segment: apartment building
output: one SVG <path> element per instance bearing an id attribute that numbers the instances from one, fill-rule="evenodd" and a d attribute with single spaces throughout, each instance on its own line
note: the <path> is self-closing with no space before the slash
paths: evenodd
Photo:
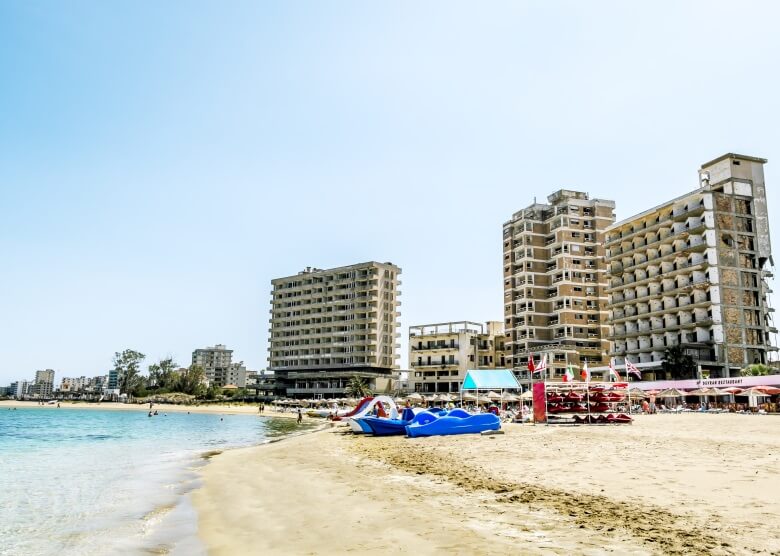
<path id="1" fill-rule="evenodd" d="M 394 370 L 398 369 L 400 286 L 401 269 L 390 263 L 368 262 L 326 270 L 308 267 L 296 275 L 272 280 L 272 300 L 269 351 L 269 368 L 276 378 L 276 394 L 300 398 L 323 397 L 343 397 L 348 381 L 355 376 L 363 378 L 373 390 L 390 380 Z"/>
<path id="2" fill-rule="evenodd" d="M 67 393 L 80 392 L 86 389 L 89 380 L 84 376 L 79 377 L 63 377 L 60 384 L 59 391 L 62 393 Z"/>
<path id="3" fill-rule="evenodd" d="M 746 364 L 767 363 L 768 352 L 776 350 L 769 336 L 776 333 L 767 296 L 770 292 L 766 279 L 772 276 L 767 264 L 772 262 L 763 166 L 765 159 L 729 153 L 700 166 L 700 188 L 613 225 L 607 231 L 606 243 L 610 277 L 609 290 L 610 306 L 609 321 L 616 363 L 621 367 L 627 359 L 641 369 L 644 379 L 671 378 L 659 375 L 667 347 L 680 345 L 697 362 L 700 372 L 713 378 L 735 376 Z"/>
<path id="4" fill-rule="evenodd" d="M 192 364 L 199 366 L 204 369 L 205 376 L 209 384 L 221 387 L 232 384 L 229 380 L 233 350 L 227 349 L 225 345 L 221 344 L 215 346 L 197 349 L 192 354 Z"/>
<path id="5" fill-rule="evenodd" d="M 39 398 L 50 398 L 53 396 L 55 371 L 51 369 L 47 369 L 45 370 L 40 370 L 36 371 L 35 379 L 30 389 L 30 394 Z"/>
<path id="6" fill-rule="evenodd" d="M 240 388 L 245 388 L 246 386 L 249 372 L 243 362 L 243 361 L 239 362 L 230 363 L 226 377 L 226 384 L 234 385 Z"/>
<path id="7" fill-rule="evenodd" d="M 504 327 L 502 322 L 491 321 L 484 324 L 466 321 L 430 324 L 409 327 L 409 390 L 426 394 L 441 393 L 458 393 L 467 371 L 473 369 L 506 368 Z"/>
<path id="8" fill-rule="evenodd" d="M 562 377 L 568 364 L 578 368 L 587 362 L 590 367 L 606 364 L 605 355 L 608 350 L 607 301 L 607 280 L 604 243 L 604 230 L 615 221 L 614 212 L 615 204 L 612 200 L 590 199 L 587 193 L 568 190 L 560 190 L 547 197 L 548 203 L 535 203 L 515 213 L 503 226 L 504 304 L 507 358 L 521 383 L 527 384 L 531 378 L 526 368 L 530 353 L 538 360 L 542 355 L 547 355 L 548 365 L 545 378 L 552 380 Z"/>

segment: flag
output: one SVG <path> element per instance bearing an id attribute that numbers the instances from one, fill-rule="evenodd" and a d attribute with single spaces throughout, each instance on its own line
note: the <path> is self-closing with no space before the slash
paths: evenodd
<path id="1" fill-rule="evenodd" d="M 581 371 L 581 376 L 584 381 L 589 382 L 590 380 L 591 374 L 588 368 L 587 363 L 588 362 L 584 362 Z"/>
<path id="2" fill-rule="evenodd" d="M 574 378 L 574 375 L 573 370 L 571 365 L 568 365 L 564 375 L 563 376 L 563 382 L 573 382 Z"/>
<path id="3" fill-rule="evenodd" d="M 634 375 L 637 379 L 642 380 L 642 375 L 638 368 L 626 358 L 625 362 L 627 374 Z"/>
<path id="4" fill-rule="evenodd" d="M 540 372 L 547 369 L 547 354 L 543 355 L 538 366 L 537 366 L 533 372 Z"/>
<path id="5" fill-rule="evenodd" d="M 533 357 L 533 353 L 529 353 L 528 363 L 527 364 L 527 368 L 532 377 L 534 375 L 533 374 L 536 370 Z"/>
<path id="6" fill-rule="evenodd" d="M 614 380 L 619 382 L 621 381 L 621 377 L 617 370 L 615 368 L 614 363 L 614 359 L 610 359 L 609 365 L 609 369 L 610 379 L 614 379 Z"/>

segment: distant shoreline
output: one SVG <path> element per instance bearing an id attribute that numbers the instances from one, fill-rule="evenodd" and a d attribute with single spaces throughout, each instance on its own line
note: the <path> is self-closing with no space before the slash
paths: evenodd
<path id="1" fill-rule="evenodd" d="M 298 414 L 272 411 L 267 403 L 262 414 L 258 410 L 258 404 L 251 405 L 229 404 L 222 405 L 214 404 L 192 405 L 182 405 L 159 403 L 154 403 L 153 410 L 164 413 L 234 414 L 264 416 L 262 417 L 296 418 Z M 59 408 L 55 405 L 40 405 L 34 401 L 0 400 L 0 411 L 5 411 L 13 408 L 26 409 L 69 410 L 75 409 L 92 410 L 126 411 L 149 412 L 149 404 L 128 404 L 116 402 L 78 402 L 62 401 Z M 308 421 L 313 420 L 304 414 L 304 419 Z"/>

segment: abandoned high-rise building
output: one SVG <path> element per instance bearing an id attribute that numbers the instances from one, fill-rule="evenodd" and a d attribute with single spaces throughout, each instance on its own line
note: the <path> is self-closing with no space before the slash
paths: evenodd
<path id="1" fill-rule="evenodd" d="M 769 334 L 776 334 L 767 297 L 769 290 L 765 278 L 770 277 L 771 249 L 763 168 L 765 159 L 733 154 L 726 154 L 701 166 L 699 188 L 613 225 L 607 231 L 606 243 L 610 277 L 609 290 L 611 338 L 617 365 L 621 368 L 627 359 L 641 370 L 645 380 L 686 377 L 662 375 L 662 364 L 667 348 L 679 346 L 696 361 L 698 371 L 713 378 L 735 376 L 747 364 L 768 362 L 768 352 L 775 350 Z"/>
<path id="2" fill-rule="evenodd" d="M 548 204 L 536 203 L 515 213 L 503 227 L 504 304 L 507 356 L 520 380 L 526 383 L 530 378 L 526 368 L 526 361 L 532 352 L 537 360 L 543 355 L 547 355 L 548 365 L 545 378 L 554 379 L 563 375 L 568 365 L 579 368 L 586 362 L 590 367 L 606 364 L 605 355 L 608 349 L 607 304 L 606 286 L 607 282 L 604 246 L 604 230 L 614 222 L 615 202 L 608 200 L 590 199 L 587 193 L 567 190 L 560 190 L 547 197 Z"/>

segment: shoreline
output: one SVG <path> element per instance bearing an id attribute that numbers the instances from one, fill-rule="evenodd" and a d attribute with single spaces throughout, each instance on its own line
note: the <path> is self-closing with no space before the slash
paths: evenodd
<path id="1" fill-rule="evenodd" d="M 152 409 L 159 412 L 180 413 L 196 413 L 238 415 L 254 415 L 262 417 L 273 417 L 294 419 L 298 416 L 294 413 L 271 411 L 267 405 L 266 410 L 260 413 L 257 405 L 248 405 L 230 404 L 226 406 L 214 404 L 192 405 L 182 405 L 159 403 L 155 403 Z M 128 404 L 117 402 L 60 402 L 61 406 L 59 408 L 55 405 L 40 405 L 36 402 L 32 401 L 2 400 L 0 404 L 0 411 L 16 408 L 23 409 L 71 410 L 75 409 L 117 411 L 136 411 L 148 413 L 149 409 L 148 404 Z M 304 421 L 314 422 L 315 420 L 309 417 L 304 413 Z"/>
<path id="2" fill-rule="evenodd" d="M 502 550 L 532 554 L 559 553 L 683 554 L 688 553 L 733 554 L 774 553 L 780 550 L 780 512 L 774 502 L 780 493 L 780 442 L 770 420 L 740 415 L 643 415 L 630 426 L 602 427 L 551 427 L 512 424 L 504 427 L 506 434 L 486 437 L 475 435 L 414 439 L 352 435 L 335 426 L 283 442 L 224 451 L 201 469 L 202 486 L 191 494 L 199 518 L 198 536 L 211 554 L 235 554 L 251 550 L 278 553 L 330 554 L 351 551 L 374 553 L 411 550 L 423 554 L 463 553 L 486 554 Z M 238 472 L 244 479 L 239 486 L 229 479 Z"/>

